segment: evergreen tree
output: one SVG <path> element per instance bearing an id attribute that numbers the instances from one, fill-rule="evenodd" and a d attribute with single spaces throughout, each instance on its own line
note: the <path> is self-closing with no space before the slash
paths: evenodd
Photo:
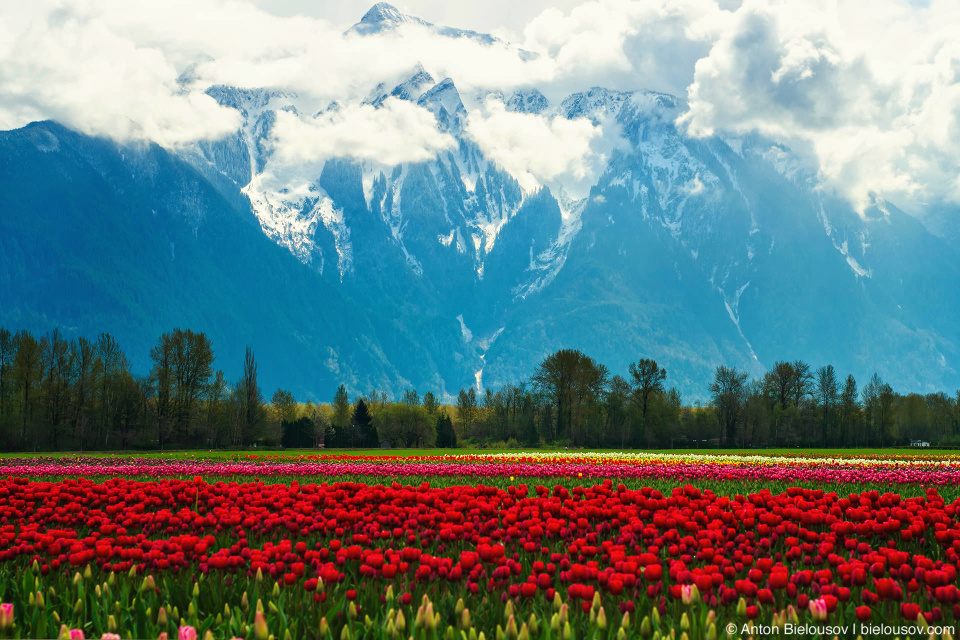
<path id="1" fill-rule="evenodd" d="M 437 416 L 435 423 L 436 437 L 435 446 L 439 448 L 455 448 L 457 444 L 456 439 L 456 435 L 453 428 L 453 424 L 449 416 L 445 411 L 441 411 Z"/>
<path id="2" fill-rule="evenodd" d="M 360 438 L 360 446 L 366 448 L 377 448 L 379 445 L 379 437 L 366 403 L 362 398 L 358 400 L 351 419 L 352 425 Z"/>

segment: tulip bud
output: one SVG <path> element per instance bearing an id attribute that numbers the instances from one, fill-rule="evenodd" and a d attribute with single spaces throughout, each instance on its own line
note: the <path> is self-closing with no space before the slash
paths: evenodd
<path id="1" fill-rule="evenodd" d="M 77 616 L 81 616 L 83 612 L 84 604 L 82 599 L 78 598 L 75 604 L 74 611 Z"/>
<path id="2" fill-rule="evenodd" d="M 278 598 L 280 594 L 280 592 L 279 583 L 274 583 L 274 586 L 272 591 L 272 595 L 274 598 Z"/>
<path id="3" fill-rule="evenodd" d="M 365 628 L 369 630 L 372 626 L 373 622 L 369 615 L 366 615 L 364 620 L 364 624 Z"/>
<path id="4" fill-rule="evenodd" d="M 495 640 L 506 640 L 506 637 L 504 632 L 501 626 L 497 625 L 495 636 Z"/>
<path id="5" fill-rule="evenodd" d="M 256 605 L 256 611 L 260 613 L 264 613 L 264 609 L 263 604 L 261 599 L 258 599 Z"/>
<path id="6" fill-rule="evenodd" d="M 116 618 L 112 615 L 108 615 L 107 621 L 107 625 L 108 631 L 112 633 L 116 633 L 117 627 Z"/>
<path id="7" fill-rule="evenodd" d="M 553 603 L 555 610 L 559 610 L 563 604 L 559 593 L 555 592 Z"/>
<path id="8" fill-rule="evenodd" d="M 35 558 L 32 565 L 32 569 L 35 573 L 40 571 L 40 566 L 37 559 Z"/>
<path id="9" fill-rule="evenodd" d="M 788 619 L 791 623 L 795 625 L 799 624 L 799 619 L 798 614 L 795 608 L 794 608 L 792 604 L 788 606 L 786 611 Z"/>
<path id="10" fill-rule="evenodd" d="M 345 625 L 342 629 L 340 639 L 343 640 L 351 640 L 351 636 L 348 625 Z"/>
<path id="11" fill-rule="evenodd" d="M 285 630 L 284 635 L 284 640 L 292 640 L 292 637 L 289 628 Z"/>
<path id="12" fill-rule="evenodd" d="M 254 633 L 257 640 L 267 640 L 269 636 L 269 630 L 261 607 L 255 612 L 254 625 Z"/>
<path id="13" fill-rule="evenodd" d="M 223 621 L 223 617 L 222 614 L 218 613 L 217 616 L 216 621 L 216 625 L 218 626 L 222 625 Z"/>
<path id="14" fill-rule="evenodd" d="M 453 627 L 449 625 L 448 626 L 444 636 L 445 640 L 455 640 L 455 632 Z"/>
<path id="15" fill-rule="evenodd" d="M 141 592 L 156 591 L 156 584 L 154 579 L 152 575 L 148 575 L 143 579 L 140 590 Z"/>
<path id="16" fill-rule="evenodd" d="M 424 607 L 422 604 L 418 609 L 414 621 L 414 628 L 420 628 L 424 626 Z"/>
<path id="17" fill-rule="evenodd" d="M 599 593 L 595 591 L 591 607 L 594 610 L 598 610 L 601 606 L 601 599 Z"/>
<path id="18" fill-rule="evenodd" d="M 568 621 L 563 628 L 562 640 L 572 640 L 573 636 L 572 629 Z"/>
<path id="19" fill-rule="evenodd" d="M 626 640 L 627 637 L 625 629 L 622 626 L 618 631 L 617 636 L 617 640 Z"/>
<path id="20" fill-rule="evenodd" d="M 471 624 L 471 619 L 469 609 L 462 609 L 460 623 L 461 629 L 466 630 L 470 628 Z"/>
<path id="21" fill-rule="evenodd" d="M 84 579 L 88 579 L 88 580 L 92 578 L 92 573 L 90 565 L 88 563 L 85 568 L 84 573 L 83 575 Z"/>
<path id="22" fill-rule="evenodd" d="M 746 609 L 747 605 L 745 599 L 741 597 L 737 605 L 736 612 L 739 617 L 742 617 L 746 615 Z"/>
<path id="23" fill-rule="evenodd" d="M 257 571 L 255 578 L 258 583 L 263 581 L 263 576 L 261 568 L 258 568 Z"/>
<path id="24" fill-rule="evenodd" d="M 111 571 L 108 577 L 107 582 L 110 586 L 114 586 L 115 584 L 115 573 Z"/>
<path id="25" fill-rule="evenodd" d="M 645 638 L 650 637 L 652 632 L 652 628 L 651 621 L 649 616 L 644 616 L 641 622 L 640 627 L 640 632 L 641 636 Z"/>
<path id="26" fill-rule="evenodd" d="M 37 591 L 36 598 L 36 604 L 37 608 L 42 609 L 44 608 L 45 604 L 43 593 L 41 591 Z"/>
<path id="27" fill-rule="evenodd" d="M 192 594 L 194 598 L 198 597 L 200 593 L 199 587 L 199 583 L 195 582 L 193 588 L 193 590 Z"/>
<path id="28" fill-rule="evenodd" d="M 81 574 L 79 572 L 75 572 L 75 574 L 73 578 L 73 584 L 75 585 L 79 584 L 82 580 Z"/>
<path id="29" fill-rule="evenodd" d="M 471 627 L 467 636 L 467 640 L 479 640 L 475 629 Z"/>
<path id="30" fill-rule="evenodd" d="M 658 607 L 654 606 L 651 611 L 651 620 L 654 626 L 659 628 L 661 621 Z"/>
<path id="31" fill-rule="evenodd" d="M 717 631 L 715 623 L 711 623 L 707 626 L 707 630 L 705 636 L 705 640 L 717 640 Z"/>
<path id="32" fill-rule="evenodd" d="M 504 618 L 510 619 L 509 617 L 514 615 L 514 610 L 513 603 L 510 599 L 506 603 L 504 611 Z"/>
<path id="33" fill-rule="evenodd" d="M 560 609 L 559 614 L 559 621 L 561 625 L 567 623 L 569 618 L 568 607 L 566 604 L 563 604 Z"/>
<path id="34" fill-rule="evenodd" d="M 348 614 L 351 619 L 355 619 L 357 616 L 357 609 L 355 603 L 351 601 L 348 608 Z M 272 601 L 270 604 L 273 605 Z"/>
<path id="35" fill-rule="evenodd" d="M 35 593 L 31 592 L 28 597 L 28 604 L 30 608 L 34 608 L 36 605 L 36 600 Z"/>
<path id="36" fill-rule="evenodd" d="M 391 603 L 394 601 L 395 597 L 393 589 L 393 585 L 388 585 L 386 592 L 385 599 L 387 603 Z M 318 590 L 321 588 L 318 584 Z"/>
<path id="37" fill-rule="evenodd" d="M 388 620 L 386 628 L 386 636 L 392 640 L 397 637 L 397 631 L 393 621 L 392 620 Z"/>
<path id="38" fill-rule="evenodd" d="M 486 640 L 484 633 L 481 631 L 477 639 L 478 640 Z"/>
<path id="39" fill-rule="evenodd" d="M 399 632 L 404 632 L 406 628 L 406 622 L 405 617 L 402 610 L 397 611 L 397 616 L 395 622 L 396 627 Z M 466 615 L 469 616 L 469 614 Z"/>
<path id="40" fill-rule="evenodd" d="M 523 623 L 520 629 L 517 640 L 530 640 L 530 635 L 527 623 Z"/>
<path id="41" fill-rule="evenodd" d="M 687 633 L 685 632 L 684 631 L 681 635 L 681 640 L 689 640 L 689 637 Z"/>
<path id="42" fill-rule="evenodd" d="M 60 628 L 58 636 L 58 640 L 70 640 L 70 629 L 63 623 Z"/>
<path id="43" fill-rule="evenodd" d="M 511 640 L 515 640 L 519 634 L 515 618 L 512 614 L 508 619 L 506 626 L 505 632 L 507 637 Z"/>
<path id="44" fill-rule="evenodd" d="M 319 626 L 320 636 L 325 636 L 329 629 L 329 625 L 325 617 L 321 617 Z"/>
<path id="45" fill-rule="evenodd" d="M 215 638 L 211 630 L 208 629 L 204 635 L 203 640 L 215 640 Z"/>
<path id="46" fill-rule="evenodd" d="M 273 615 L 277 615 L 279 611 L 278 607 L 276 605 L 273 601 L 268 601 L 268 609 Z"/>
<path id="47" fill-rule="evenodd" d="M 630 618 L 629 611 L 625 611 L 621 620 L 620 627 L 626 629 L 630 629 Z"/>
<path id="48" fill-rule="evenodd" d="M 682 631 L 690 630 L 690 621 L 687 612 L 684 612 L 681 617 L 680 623 L 680 627 Z"/>
<path id="49" fill-rule="evenodd" d="M 136 565 L 132 565 L 128 573 L 128 577 L 132 578 L 136 576 Z"/>
<path id="50" fill-rule="evenodd" d="M 536 636 L 538 632 L 539 628 L 539 623 L 535 614 L 531 613 L 530 617 L 526 623 L 529 629 L 531 636 Z"/>
<path id="51" fill-rule="evenodd" d="M 604 608 L 601 606 L 597 614 L 597 621 L 596 619 L 597 627 L 601 630 L 606 630 L 607 626 L 607 620 Z"/>
<path id="52" fill-rule="evenodd" d="M 158 612 L 157 619 L 157 625 L 163 628 L 168 626 L 167 614 L 166 613 L 165 608 L 161 607 Z"/>
<path id="53" fill-rule="evenodd" d="M 559 615 L 556 613 L 554 613 L 551 618 L 551 624 L 550 622 L 551 629 L 555 632 L 559 632 L 560 628 Z"/>
<path id="54" fill-rule="evenodd" d="M 241 601 L 240 605 L 242 610 L 245 612 L 249 609 L 249 603 L 248 596 L 246 590 L 242 595 Z"/>
<path id="55" fill-rule="evenodd" d="M 462 598 L 458 598 L 455 607 L 455 615 L 460 616 L 465 608 L 464 602 Z"/>

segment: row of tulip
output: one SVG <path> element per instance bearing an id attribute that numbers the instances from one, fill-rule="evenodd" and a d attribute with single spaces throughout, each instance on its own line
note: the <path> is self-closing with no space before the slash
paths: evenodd
<path id="1" fill-rule="evenodd" d="M 802 627 L 809 635 L 854 637 L 868 625 L 894 622 L 925 638 L 931 629 L 947 637 L 960 614 L 960 501 L 949 502 L 933 487 L 911 497 L 876 491 L 833 492 L 788 487 L 801 470 L 813 478 L 896 477 L 891 483 L 931 483 L 951 469 L 754 465 L 689 462 L 633 464 L 469 462 L 204 462 L 73 459 L 54 469 L 49 461 L 22 462 L 0 485 L 0 602 L 0 633 L 8 636 L 246 638 L 481 638 L 715 638 Z M 560 484 L 475 485 L 374 483 L 385 476 L 407 477 L 414 475 L 494 477 L 512 474 L 564 479 Z M 681 476 L 722 479 L 729 488 L 746 478 L 767 481 L 773 489 L 729 496 L 673 481 Z M 369 476 L 366 482 L 207 481 L 204 476 L 247 478 L 251 476 Z M 654 487 L 631 488 L 611 478 L 593 484 L 599 475 L 650 479 Z M 139 480 L 132 476 L 190 475 L 197 477 Z M 39 476 L 94 475 L 45 481 Z"/>
<path id="2" fill-rule="evenodd" d="M 254 460 L 227 461 L 108 457 L 86 457 L 36 460 L 8 459 L 0 461 L 0 476 L 62 477 L 67 476 L 103 477 L 189 477 L 198 475 L 228 478 L 241 476 L 334 478 L 348 476 L 379 478 L 389 477 L 474 478 L 478 479 L 516 477 L 555 479 L 608 478 L 649 481 L 662 480 L 730 481 L 758 483 L 814 483 L 824 485 L 850 484 L 946 486 L 960 486 L 960 465 L 942 463 L 893 465 L 862 462 L 809 462 L 725 461 L 722 457 L 704 461 L 702 457 L 659 459 L 584 459 L 580 458 L 520 461 L 487 457 L 466 461 L 456 458 L 439 458 L 429 461 L 403 461 L 392 458 L 387 460 L 354 456 L 347 460 L 297 461 L 290 462 Z"/>

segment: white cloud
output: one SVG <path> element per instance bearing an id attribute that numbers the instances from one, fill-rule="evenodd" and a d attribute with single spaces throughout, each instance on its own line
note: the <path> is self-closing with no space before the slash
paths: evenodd
<path id="1" fill-rule="evenodd" d="M 287 159 L 342 156 L 364 158 L 383 151 L 387 162 L 446 147 L 428 132 L 424 115 L 395 104 L 378 116 L 358 104 L 378 82 L 398 84 L 420 63 L 436 80 L 452 76 L 470 110 L 469 132 L 497 161 L 529 182 L 569 181 L 582 191 L 615 141 L 614 129 L 508 113 L 501 107 L 476 105 L 471 98 L 486 91 L 536 86 L 555 104 L 565 95 L 597 85 L 623 90 L 647 88 L 688 96 L 689 110 L 682 120 L 692 134 L 760 132 L 787 144 L 815 161 L 823 182 L 862 207 L 877 193 L 905 206 L 917 201 L 960 200 L 960 4 L 953 0 L 932 0 L 923 8 L 901 0 L 875 0 L 867 6 L 857 0 L 746 0 L 741 4 L 711 0 L 593 0 L 567 10 L 548 8 L 522 27 L 504 17 L 505 32 L 521 33 L 514 45 L 443 37 L 415 24 L 367 38 L 343 34 L 340 12 L 331 21 L 296 14 L 296 2 L 289 1 L 285 18 L 241 0 L 38 0 L 28 3 L 0 2 L 0 128 L 14 128 L 35 119 L 52 118 L 83 132 L 123 139 L 149 139 L 171 147 L 235 130 L 239 114 L 219 106 L 203 93 L 211 84 L 281 88 L 295 92 L 302 113 L 314 113 L 333 99 L 347 105 L 337 121 L 297 121 L 282 115 L 274 133 L 290 146 Z M 419 0 L 413 9 L 429 7 L 428 19 L 448 10 L 436 0 Z M 192 82 L 183 87 L 176 79 L 190 66 Z M 380 146 L 376 136 L 411 147 Z M 531 59 L 520 55 L 518 47 L 539 54 Z M 358 136 L 345 132 L 356 125 Z"/>
<path id="2" fill-rule="evenodd" d="M 87 134 L 112 137 L 122 140 L 145 139 L 172 146 L 204 138 L 221 136 L 237 128 L 239 120 L 235 111 L 220 106 L 201 92 L 182 92 L 176 81 L 177 71 L 160 50 L 138 44 L 115 34 L 80 3 L 41 6 L 29 3 L 6 3 L 0 18 L 0 128 L 15 128 L 37 119 L 53 119 Z"/>
<path id="3" fill-rule="evenodd" d="M 791 2 L 747 0 L 715 41 L 708 55 L 696 63 L 694 81 L 688 89 L 689 110 L 681 119 L 693 135 L 709 135 L 718 130 L 736 133 L 757 131 L 811 153 L 823 181 L 863 210 L 877 195 L 896 198 L 901 207 L 928 200 L 960 200 L 956 177 L 960 172 L 960 48 L 955 35 L 960 22 L 960 6 L 935 0 L 928 8 L 911 8 L 893 0 L 876 0 L 866 11 L 861 3 L 820 0 L 804 3 L 802 10 Z"/>
<path id="4" fill-rule="evenodd" d="M 569 195 L 579 198 L 585 196 L 604 167 L 609 149 L 619 136 L 605 136 L 604 126 L 592 124 L 587 118 L 569 120 L 560 116 L 549 117 L 507 111 L 500 100 L 488 100 L 483 108 L 470 113 L 467 135 L 474 140 L 485 154 L 514 176 L 525 190 L 532 191 L 545 184 L 554 183 L 562 184 Z M 611 122 L 607 124 L 610 129 L 616 128 Z"/>
<path id="5" fill-rule="evenodd" d="M 380 108 L 356 104 L 323 113 L 309 120 L 287 111 L 278 112 L 272 131 L 272 138 L 275 151 L 270 164 L 305 165 L 320 163 L 329 158 L 345 158 L 388 166 L 394 166 L 409 162 L 421 162 L 431 159 L 440 151 L 452 148 L 457 144 L 450 135 L 438 131 L 433 114 L 426 109 L 396 98 L 388 98 Z"/>

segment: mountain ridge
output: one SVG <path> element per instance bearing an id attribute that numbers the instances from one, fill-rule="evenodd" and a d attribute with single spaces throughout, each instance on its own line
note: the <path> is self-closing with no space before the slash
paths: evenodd
<path id="1" fill-rule="evenodd" d="M 0 134 L 0 167 L 28 155 L 47 188 L 65 190 L 70 183 L 88 185 L 102 202 L 122 211 L 132 201 L 167 200 L 172 212 L 215 210 L 221 223 L 275 271 L 248 276 L 266 290 L 294 285 L 310 312 L 277 291 L 274 320 L 290 337 L 264 323 L 270 347 L 283 351 L 264 368 L 269 385 L 292 387 L 300 397 L 327 398 L 341 381 L 354 393 L 382 389 L 396 396 L 411 385 L 450 398 L 463 386 L 493 387 L 525 380 L 542 357 L 561 347 L 578 347 L 621 374 L 638 357 L 656 357 L 687 400 L 705 399 L 714 366 L 727 363 L 758 375 L 779 359 L 829 363 L 864 380 L 876 370 L 898 386 L 924 391 L 960 386 L 960 293 L 956 289 L 960 265 L 946 222 L 936 236 L 922 223 L 880 199 L 862 217 L 845 201 L 823 190 L 786 146 L 756 135 L 691 138 L 675 124 L 684 100 L 656 91 L 617 91 L 592 86 L 552 104 L 534 87 L 486 90 L 465 96 L 451 79 L 418 66 L 399 82 L 383 82 L 363 102 L 380 109 L 389 96 L 431 111 L 439 131 L 452 135 L 457 145 L 426 161 L 388 167 L 331 157 L 311 174 L 277 169 L 272 129 L 281 110 L 304 120 L 334 113 L 345 106 L 334 102 L 317 112 L 293 91 L 213 86 L 206 93 L 242 115 L 236 133 L 171 152 L 152 145 L 149 152 L 176 167 L 178 192 L 146 182 L 145 192 L 118 176 L 111 185 L 98 182 L 88 168 L 109 163 L 117 176 L 145 162 L 138 151 L 43 123 Z M 488 100 L 499 100 L 507 111 L 545 118 L 583 119 L 620 136 L 584 197 L 569 197 L 562 177 L 531 188 L 485 154 L 468 132 L 469 117 Z M 44 245 L 42 233 L 14 223 L 19 216 L 75 216 L 97 227 L 93 212 L 53 212 L 41 204 L 35 188 L 24 187 L 9 175 L 0 178 L 0 194 L 9 203 L 0 216 L 16 246 L 0 264 L 5 271 L 40 279 L 22 264 L 28 248 Z M 6 292 L 0 324 L 22 323 L 35 330 L 80 325 L 61 305 L 31 297 L 21 287 Z M 483 35 L 428 23 L 380 2 L 349 30 L 359 37 L 411 23 L 453 38 Z M 111 308 L 111 293 L 100 287 L 95 298 L 116 314 L 89 315 L 86 333 L 125 324 L 124 315 L 138 315 L 131 300 Z M 205 292 L 230 277 L 213 263 L 232 254 L 228 244 L 217 244 L 219 254 L 196 260 L 191 276 Z M 221 297 L 218 303 L 238 317 L 234 322 L 220 318 L 218 340 L 244 342 L 244 306 Z M 89 280 L 104 280 L 97 257 L 64 242 L 62 259 L 78 263 Z M 128 341 L 147 344 L 157 338 L 143 330 L 123 334 Z M 281 259 L 240 229 L 252 231 L 291 259 Z M 135 258 L 134 281 L 156 270 Z M 311 364 L 297 365 L 292 335 Z M 163 248 L 155 237 L 148 242 L 155 260 Z M 176 322 L 151 300 L 150 311 Z M 209 228 L 198 213 L 194 229 Z M 183 322 L 198 315 L 181 308 Z"/>

